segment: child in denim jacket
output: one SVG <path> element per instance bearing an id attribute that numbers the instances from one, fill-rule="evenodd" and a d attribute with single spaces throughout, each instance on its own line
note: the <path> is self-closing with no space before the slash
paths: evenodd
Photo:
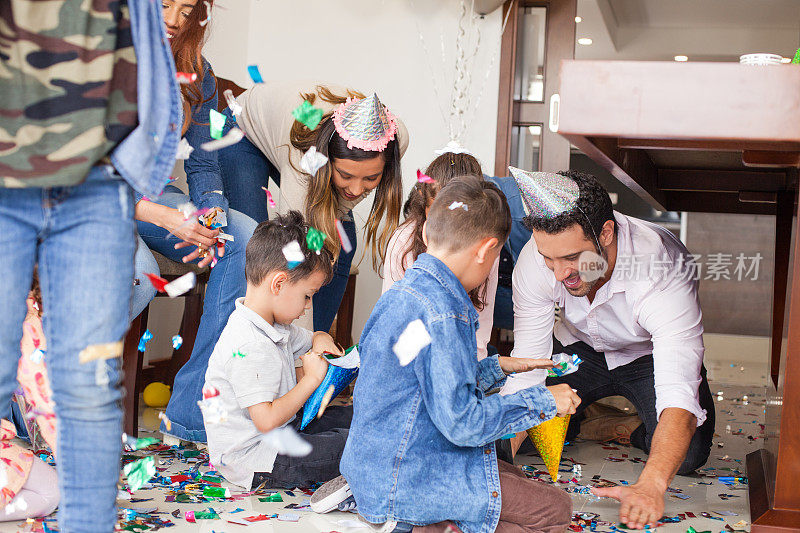
<path id="1" fill-rule="evenodd" d="M 518 468 L 496 459 L 494 441 L 503 435 L 525 430 L 557 415 L 573 414 L 580 400 L 568 386 L 535 386 L 507 396 L 486 394 L 500 389 L 508 373 L 552 366 L 549 360 L 489 357 L 478 362 L 475 331 L 478 315 L 467 293 L 484 282 L 510 232 L 510 213 L 503 195 L 493 184 L 476 178 L 457 179 L 443 188 L 432 205 L 424 232 L 428 249 L 378 301 L 364 329 L 360 340 L 361 368 L 354 394 L 354 417 L 340 466 L 362 517 L 372 524 L 383 524 L 383 531 L 406 532 L 417 526 L 427 526 L 441 532 L 450 520 L 466 533 L 501 531 L 563 532 L 570 522 L 571 504 L 568 495 L 556 487 L 527 479 Z"/>

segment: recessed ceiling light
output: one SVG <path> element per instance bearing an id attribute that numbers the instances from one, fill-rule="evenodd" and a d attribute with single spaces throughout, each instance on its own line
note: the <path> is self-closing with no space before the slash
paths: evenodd
<path id="1" fill-rule="evenodd" d="M 578 44 L 587 46 L 592 44 L 593 42 L 591 38 L 587 38 L 583 37 L 585 38 L 580 38 L 577 40 Z"/>
<path id="2" fill-rule="evenodd" d="M 790 58 L 784 57 L 781 59 L 781 63 L 788 64 L 786 63 L 791 63 L 792 60 Z"/>
<path id="3" fill-rule="evenodd" d="M 677 55 L 675 56 L 674 57 L 674 61 L 679 62 L 687 62 L 689 58 L 685 55 Z"/>
<path id="4" fill-rule="evenodd" d="M 582 17 L 578 16 L 575 17 L 575 22 L 578 23 L 582 22 Z"/>

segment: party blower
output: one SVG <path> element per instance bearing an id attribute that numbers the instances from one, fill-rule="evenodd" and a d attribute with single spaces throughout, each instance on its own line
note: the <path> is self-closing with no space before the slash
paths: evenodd
<path id="1" fill-rule="evenodd" d="M 346 349 L 344 357 L 336 357 L 332 354 L 324 354 L 328 360 L 329 366 L 325 377 L 320 385 L 304 404 L 303 413 L 300 430 L 304 429 L 311 421 L 322 414 L 330 401 L 341 393 L 352 381 L 358 373 L 360 362 L 360 356 L 358 350 L 358 344 Z"/>

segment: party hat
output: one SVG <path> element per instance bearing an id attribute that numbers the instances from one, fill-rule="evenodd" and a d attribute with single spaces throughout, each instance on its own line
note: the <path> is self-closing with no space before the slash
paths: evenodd
<path id="1" fill-rule="evenodd" d="M 513 167 L 509 167 L 521 193 L 526 213 L 537 218 L 553 218 L 576 207 L 579 196 L 579 188 L 576 182 L 569 177 L 558 174 L 546 172 L 531 172 Z"/>
<path id="2" fill-rule="evenodd" d="M 329 364 L 327 372 L 322 382 L 307 400 L 304 405 L 301 423 L 299 430 L 302 430 L 320 414 L 320 411 L 327 407 L 327 402 L 339 395 L 352 381 L 358 373 L 359 367 L 355 366 L 347 368 L 333 364 Z M 345 358 L 355 361 L 358 357 L 358 344 L 346 350 Z M 332 392 L 328 391 L 332 388 Z"/>
<path id="3" fill-rule="evenodd" d="M 534 427 L 527 430 L 527 432 L 544 462 L 553 482 L 558 479 L 558 472 L 570 415 L 563 417 L 555 417 Z"/>
<path id="4" fill-rule="evenodd" d="M 357 148 L 368 151 L 383 151 L 387 146 L 389 141 L 394 140 L 397 129 L 397 124 L 396 120 L 389 110 L 380 101 L 374 92 L 372 96 L 362 99 L 356 99 L 348 98 L 346 102 L 338 106 L 334 112 L 333 118 L 337 133 L 348 142 L 348 149 Z"/>

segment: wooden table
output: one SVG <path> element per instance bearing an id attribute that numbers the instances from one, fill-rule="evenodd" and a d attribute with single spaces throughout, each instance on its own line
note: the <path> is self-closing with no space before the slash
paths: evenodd
<path id="1" fill-rule="evenodd" d="M 770 367 L 772 386 L 768 387 L 764 448 L 747 456 L 752 533 L 800 531 L 800 271 L 797 206 L 800 159 L 800 65 L 757 67 L 728 63 L 695 63 L 563 60 L 560 73 L 560 101 L 557 131 L 658 210 L 775 215 L 775 270 L 772 311 L 772 337 Z"/>

